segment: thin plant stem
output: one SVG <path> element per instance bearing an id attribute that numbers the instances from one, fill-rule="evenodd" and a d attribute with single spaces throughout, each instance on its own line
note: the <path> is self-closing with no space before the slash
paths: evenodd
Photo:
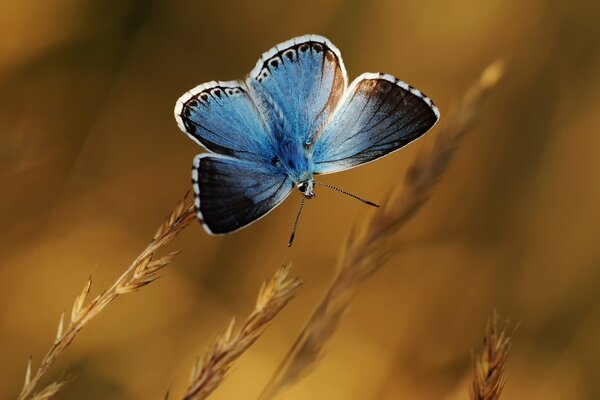
<path id="1" fill-rule="evenodd" d="M 25 383 L 17 400 L 24 400 L 30 398 L 42 378 L 60 355 L 64 352 L 73 341 L 81 330 L 85 326 L 103 310 L 110 303 L 122 294 L 132 293 L 158 279 L 158 272 L 172 262 L 179 252 L 176 251 L 156 259 L 154 257 L 157 251 L 162 247 L 173 240 L 195 217 L 194 206 L 187 203 L 187 196 L 180 201 L 172 212 L 161 225 L 150 242 L 113 284 L 86 304 L 87 299 L 90 292 L 92 281 L 91 277 L 75 300 L 70 316 L 70 321 L 65 328 L 65 317 L 64 312 L 60 319 L 55 340 L 43 358 L 32 377 L 31 370 L 31 358 L 28 364 Z M 64 382 L 54 382 L 32 396 L 34 398 L 50 398 L 64 386 Z"/>

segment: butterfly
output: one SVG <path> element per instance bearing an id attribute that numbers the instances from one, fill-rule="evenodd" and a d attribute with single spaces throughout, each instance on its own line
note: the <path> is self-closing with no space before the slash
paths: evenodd
<path id="1" fill-rule="evenodd" d="M 434 126 L 441 115 L 432 101 L 420 91 L 388 74 L 364 72 L 349 85 L 346 70 L 339 50 L 327 38 L 317 35 L 304 35 L 279 44 L 263 54 L 245 80 L 207 82 L 195 87 L 177 100 L 174 112 L 178 127 L 193 140 L 209 152 L 196 156 L 193 163 L 192 177 L 197 215 L 208 234 L 227 234 L 245 227 L 263 217 L 285 200 L 296 186 L 302 194 L 302 201 L 289 243 L 291 245 L 305 199 L 313 198 L 315 185 L 327 186 L 373 206 L 377 205 L 340 189 L 314 180 L 315 175 L 338 172 L 370 162 L 391 153 L 418 138 Z"/>

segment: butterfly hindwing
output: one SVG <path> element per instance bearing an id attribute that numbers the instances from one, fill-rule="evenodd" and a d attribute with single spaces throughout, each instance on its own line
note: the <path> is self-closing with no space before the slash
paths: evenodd
<path id="1" fill-rule="evenodd" d="M 247 79 L 247 84 L 253 88 L 257 102 L 261 103 L 277 140 L 288 140 L 302 144 L 311 140 L 313 135 L 323 126 L 335 108 L 346 87 L 347 81 L 346 71 L 339 50 L 325 38 L 317 35 L 305 35 L 280 44 L 263 54 Z"/>
<path id="2" fill-rule="evenodd" d="M 235 231 L 259 219 L 278 205 L 288 196 L 294 185 L 288 177 L 272 165 L 213 154 L 202 154 L 195 157 L 193 171 L 193 185 L 196 198 L 196 207 L 199 218 L 208 232 L 212 234 L 223 234 Z"/>
<path id="3" fill-rule="evenodd" d="M 315 173 L 329 173 L 344 170 L 374 160 L 398 149 L 419 137 L 431 128 L 439 119 L 439 111 L 429 98 L 416 89 L 390 75 L 366 73 L 360 76 L 352 83 L 331 120 L 319 134 L 315 141 L 312 151 Z"/>
<path id="4" fill-rule="evenodd" d="M 239 81 L 221 82 L 213 81 L 196 87 L 185 94 L 177 101 L 175 108 L 175 116 L 181 130 L 188 134 L 191 138 L 209 150 L 220 154 L 238 157 L 244 159 L 254 159 L 269 160 L 273 157 L 270 137 L 263 118 L 257 108 L 244 82 Z"/>

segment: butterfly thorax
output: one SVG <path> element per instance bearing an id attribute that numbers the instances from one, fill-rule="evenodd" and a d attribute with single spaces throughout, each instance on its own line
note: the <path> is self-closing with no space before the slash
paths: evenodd
<path id="1" fill-rule="evenodd" d="M 313 171 L 314 167 L 308 149 L 300 143 L 288 137 L 285 137 L 279 140 L 275 148 L 275 156 L 273 159 L 273 164 L 279 168 L 297 185 L 312 180 Z"/>

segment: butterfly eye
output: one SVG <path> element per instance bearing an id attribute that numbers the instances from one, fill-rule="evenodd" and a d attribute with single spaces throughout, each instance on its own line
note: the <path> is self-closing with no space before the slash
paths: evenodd
<path id="1" fill-rule="evenodd" d="M 307 189 L 308 188 L 308 184 L 305 182 L 301 182 L 303 183 L 299 184 L 298 189 L 302 192 L 304 193 Z"/>

